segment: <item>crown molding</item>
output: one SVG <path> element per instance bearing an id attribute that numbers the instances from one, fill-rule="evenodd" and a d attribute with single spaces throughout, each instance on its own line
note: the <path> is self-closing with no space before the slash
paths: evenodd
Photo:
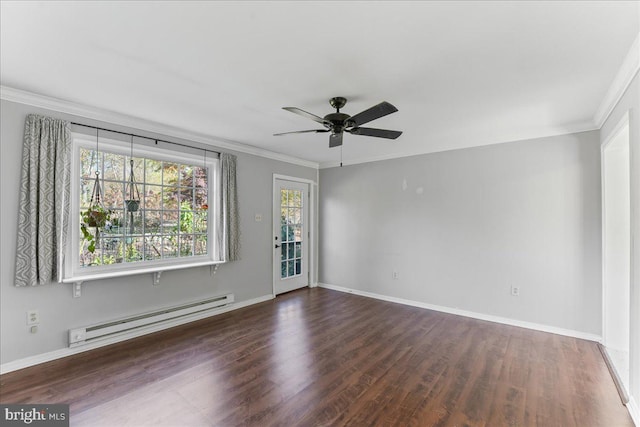
<path id="1" fill-rule="evenodd" d="M 594 121 L 597 125 L 599 129 L 602 127 L 609 116 L 624 94 L 630 84 L 640 69 L 640 32 L 636 37 L 623 62 L 594 116 Z"/>
<path id="2" fill-rule="evenodd" d="M 12 102 L 24 104 L 85 118 L 127 127 L 205 144 L 217 148 L 230 150 L 265 158 L 317 169 L 319 168 L 319 163 L 298 158 L 248 145 L 235 141 L 209 135 L 194 132 L 184 129 L 140 118 L 130 116 L 120 113 L 26 91 L 2 85 L 0 89 L 0 99 Z"/>

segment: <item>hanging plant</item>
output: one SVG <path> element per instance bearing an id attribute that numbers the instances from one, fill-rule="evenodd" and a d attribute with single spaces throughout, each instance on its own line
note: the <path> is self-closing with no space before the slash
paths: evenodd
<path id="1" fill-rule="evenodd" d="M 111 223 L 111 211 L 107 210 L 100 206 L 94 206 L 81 213 L 82 222 L 81 225 L 81 230 L 84 240 L 88 243 L 87 250 L 94 254 L 96 246 L 99 242 L 100 228 L 108 227 Z M 95 228 L 95 232 L 93 233 L 88 229 Z"/>
<path id="2" fill-rule="evenodd" d="M 100 229 L 111 225 L 111 217 L 112 211 L 105 209 L 102 203 L 101 198 L 102 192 L 99 177 L 99 173 L 97 170 L 94 175 L 96 175 L 89 208 L 81 213 L 81 230 L 84 240 L 88 243 L 87 250 L 92 253 L 95 253 L 96 246 L 99 242 L 100 233 Z M 95 228 L 94 234 L 88 229 Z"/>

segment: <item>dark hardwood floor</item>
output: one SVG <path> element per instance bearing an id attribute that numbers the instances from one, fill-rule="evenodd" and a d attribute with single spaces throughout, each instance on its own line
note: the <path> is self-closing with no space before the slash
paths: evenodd
<path id="1" fill-rule="evenodd" d="M 339 425 L 362 426 L 633 426 L 632 420 L 623 406 L 596 343 L 404 306 L 319 288 L 298 290 L 270 301 L 157 333 L 0 376 L 0 402 L 5 403 L 70 403 L 71 426 L 239 426 L 328 426 Z"/>

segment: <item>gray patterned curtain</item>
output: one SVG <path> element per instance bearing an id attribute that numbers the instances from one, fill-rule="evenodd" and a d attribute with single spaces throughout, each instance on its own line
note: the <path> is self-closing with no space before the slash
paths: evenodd
<path id="1" fill-rule="evenodd" d="M 239 221 L 236 180 L 236 164 L 237 160 L 236 156 L 226 153 L 220 153 L 221 183 L 221 213 L 220 218 L 221 224 L 221 230 L 219 243 L 221 258 L 226 261 L 235 261 L 240 259 Z"/>
<path id="2" fill-rule="evenodd" d="M 70 185 L 69 178 L 72 141 L 69 122 L 36 115 L 29 115 L 25 121 L 20 189 L 20 199 L 18 221 L 18 233 L 16 259 L 15 286 L 33 286 L 45 284 L 56 280 L 61 281 L 63 256 L 67 230 Z"/>

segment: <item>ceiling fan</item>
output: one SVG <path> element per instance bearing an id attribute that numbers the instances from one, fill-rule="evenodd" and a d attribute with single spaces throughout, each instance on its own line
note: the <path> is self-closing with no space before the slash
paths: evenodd
<path id="1" fill-rule="evenodd" d="M 361 125 L 395 112 L 398 111 L 396 107 L 385 101 L 374 106 L 353 116 L 340 112 L 348 100 L 343 97 L 333 97 L 329 102 L 332 107 L 336 109 L 336 113 L 330 113 L 323 117 L 320 117 L 295 107 L 283 107 L 283 109 L 308 118 L 323 125 L 326 129 L 319 129 L 288 132 L 274 134 L 274 136 L 302 133 L 323 133 L 330 132 L 329 147 L 336 147 L 342 145 L 343 137 L 343 133 L 346 132 L 356 135 L 370 136 L 391 139 L 396 139 L 403 133 L 399 131 L 362 127 Z"/>

